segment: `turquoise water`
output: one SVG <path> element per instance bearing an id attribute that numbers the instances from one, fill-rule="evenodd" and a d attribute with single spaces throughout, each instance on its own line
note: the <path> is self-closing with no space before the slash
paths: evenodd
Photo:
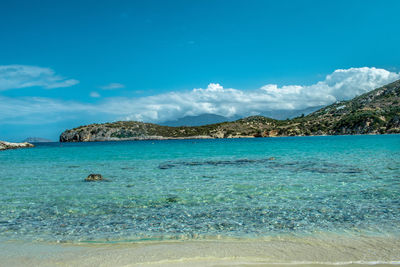
<path id="1" fill-rule="evenodd" d="M 380 136 L 347 136 L 238 139 L 148 141 L 82 143 L 55 143 L 37 144 L 36 148 L 0 151 L 0 239 L 5 240 L 88 241 L 107 241 L 157 239 L 176 239 L 217 237 L 260 237 L 281 234 L 312 234 L 318 232 L 342 232 L 384 234 L 398 233 L 400 225 L 400 135 Z M 84 178 L 91 173 L 101 173 L 109 182 L 83 182 Z"/>

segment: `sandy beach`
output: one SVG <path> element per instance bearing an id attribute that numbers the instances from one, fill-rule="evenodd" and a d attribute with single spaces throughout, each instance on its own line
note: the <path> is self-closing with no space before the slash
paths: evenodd
<path id="1" fill-rule="evenodd" d="M 4 242 L 0 244 L 0 266 L 7 266 L 339 266 L 363 266 L 367 265 L 380 266 L 389 266 L 400 265 L 400 238 L 391 236 L 384 237 L 354 236 L 322 234 L 317 237 L 282 236 L 259 239 L 206 240 L 164 241 L 154 241 L 127 243 L 57 243 L 52 244 L 44 243 Z"/>

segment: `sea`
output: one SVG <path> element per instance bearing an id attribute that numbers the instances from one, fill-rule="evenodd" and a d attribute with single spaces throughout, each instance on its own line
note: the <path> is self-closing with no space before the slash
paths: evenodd
<path id="1" fill-rule="evenodd" d="M 253 239 L 282 236 L 311 236 L 323 233 L 329 233 L 359 236 L 400 236 L 400 135 L 361 135 L 355 136 L 288 137 L 266 138 L 169 140 L 69 143 L 37 143 L 34 148 L 0 151 L 0 241 L 88 242 L 107 243 L 161 240 Z M 95 182 L 84 182 L 88 174 L 100 174 L 107 180 Z"/>

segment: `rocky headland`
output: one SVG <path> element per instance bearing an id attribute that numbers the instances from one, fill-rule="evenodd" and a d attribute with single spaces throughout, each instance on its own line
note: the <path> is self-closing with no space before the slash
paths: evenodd
<path id="1" fill-rule="evenodd" d="M 234 121 L 200 126 L 190 126 L 172 127 L 134 121 L 121 121 L 117 122 L 82 126 L 63 132 L 60 137 L 60 142 L 118 141 L 123 140 L 201 139 L 208 138 L 232 138 L 255 137 L 296 136 L 336 135 L 371 134 L 391 134 L 400 133 L 400 80 L 399 80 L 357 97 L 351 100 L 338 102 L 318 110 L 308 115 L 286 120 L 277 120 L 261 116 L 252 116 Z"/>
<path id="2" fill-rule="evenodd" d="M 0 150 L 15 149 L 19 148 L 23 148 L 34 147 L 34 145 L 27 142 L 21 143 L 14 143 L 2 141 L 0 141 Z"/>

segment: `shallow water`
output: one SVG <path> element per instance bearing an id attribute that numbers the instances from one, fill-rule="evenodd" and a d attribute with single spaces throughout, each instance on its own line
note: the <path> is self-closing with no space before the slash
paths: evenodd
<path id="1" fill-rule="evenodd" d="M 0 266 L 106 266 L 165 266 L 197 266 L 201 267 L 208 266 L 297 266 L 301 267 L 310 266 L 391 266 L 400 266 L 400 238 L 392 237 L 379 237 L 344 235 L 320 233 L 302 237 L 292 236 L 272 236 L 261 238 L 240 239 L 226 238 L 219 240 L 154 241 L 119 243 L 69 243 L 55 244 L 44 242 L 26 242 L 18 241 L 0 242 Z"/>
<path id="2" fill-rule="evenodd" d="M 342 136 L 241 139 L 148 141 L 37 144 L 36 148 L 1 151 L 0 156 L 0 234 L 1 240 L 90 241 L 96 242 L 175 239 L 242 238 L 253 238 L 282 235 L 308 235 L 321 232 L 378 235 L 399 235 L 400 220 L 400 135 L 380 136 Z M 91 173 L 101 173 L 109 182 L 83 182 L 84 178 Z"/>

